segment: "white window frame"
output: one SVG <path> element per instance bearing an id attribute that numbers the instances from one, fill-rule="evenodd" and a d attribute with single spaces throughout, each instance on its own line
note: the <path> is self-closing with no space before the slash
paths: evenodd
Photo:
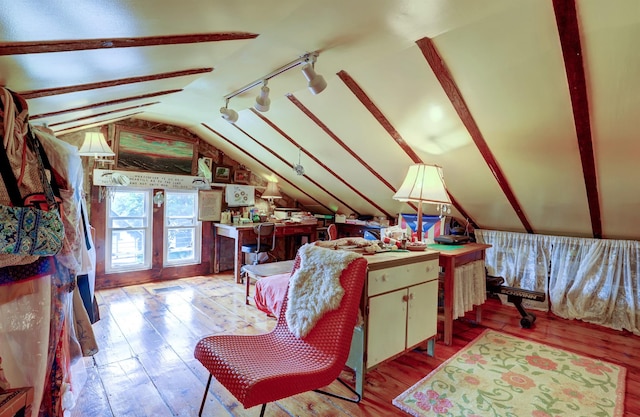
<path id="1" fill-rule="evenodd" d="M 191 265 L 196 265 L 201 263 L 202 244 L 202 222 L 198 220 L 198 190 L 165 190 L 164 207 L 163 241 L 164 241 L 163 256 L 163 267 L 169 267 Z M 193 209 L 193 226 L 170 226 L 166 208 L 168 199 L 166 194 L 189 194 L 193 195 L 194 206 Z M 169 236 L 169 229 L 190 229 L 194 229 L 194 258 L 183 260 L 169 260 L 169 251 L 170 247 Z"/>
<path id="2" fill-rule="evenodd" d="M 146 270 L 152 269 L 153 229 L 152 189 L 142 189 L 130 187 L 111 187 L 107 194 L 106 203 L 105 247 L 105 273 L 115 273 Z M 111 227 L 113 218 L 110 216 L 111 210 L 111 205 L 116 193 L 122 192 L 140 192 L 145 194 L 144 202 L 146 210 L 144 210 L 143 221 L 143 227 L 128 228 L 134 230 L 144 229 L 145 235 L 143 254 L 144 260 L 142 264 L 118 266 L 112 264 L 112 239 L 114 231 L 123 230 L 127 230 L 127 228 L 115 228 Z"/>

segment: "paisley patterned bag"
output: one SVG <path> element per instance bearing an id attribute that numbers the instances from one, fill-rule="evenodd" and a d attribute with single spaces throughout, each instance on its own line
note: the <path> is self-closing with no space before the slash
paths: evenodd
<path id="1" fill-rule="evenodd" d="M 23 200 L 17 185 L 16 179 L 4 147 L 0 146 L 0 172 L 13 206 L 0 205 L 0 254 L 48 256 L 55 255 L 61 250 L 65 234 L 58 204 L 52 188 L 47 178 L 42 158 L 43 150 L 38 140 L 29 129 L 26 142 L 34 150 L 44 192 L 28 196 Z"/>

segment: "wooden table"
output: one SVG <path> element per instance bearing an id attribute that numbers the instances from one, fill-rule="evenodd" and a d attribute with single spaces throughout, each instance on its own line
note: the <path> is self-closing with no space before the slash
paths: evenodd
<path id="1" fill-rule="evenodd" d="M 244 225 L 235 225 L 216 223 L 214 230 L 214 273 L 220 273 L 220 242 L 222 237 L 227 238 L 234 239 L 235 243 L 235 249 L 234 276 L 237 283 L 241 283 L 241 278 L 240 273 L 243 261 L 243 254 L 241 250 L 242 245 L 246 243 L 255 243 L 257 237 L 253 229 L 256 224 L 251 223 Z M 316 241 L 317 223 L 309 224 L 286 224 L 276 224 L 275 232 L 277 238 L 285 238 L 289 239 L 294 236 L 307 236 L 310 242 Z M 286 249 L 286 258 L 293 259 L 295 252 L 293 245 L 289 244 Z"/>
<path id="2" fill-rule="evenodd" d="M 485 250 L 492 245 L 476 243 L 469 243 L 461 246 L 456 246 L 455 249 L 447 249 L 443 248 L 439 252 L 439 266 L 443 269 L 444 275 L 444 332 L 443 341 L 445 345 L 451 345 L 452 341 L 455 282 L 454 276 L 455 268 L 471 262 L 485 259 Z M 441 245 L 429 245 L 430 250 L 435 248 Z"/>

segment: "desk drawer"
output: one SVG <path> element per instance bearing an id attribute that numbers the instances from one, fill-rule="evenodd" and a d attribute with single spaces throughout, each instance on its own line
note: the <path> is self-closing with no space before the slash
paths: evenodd
<path id="1" fill-rule="evenodd" d="M 439 267 L 437 258 L 429 261 L 414 263 L 371 271 L 368 274 L 368 296 L 372 296 L 390 291 L 415 285 L 437 279 Z"/>
<path id="2" fill-rule="evenodd" d="M 309 226 L 286 226 L 288 227 L 276 228 L 277 234 L 282 236 L 299 235 L 310 234 L 315 233 L 314 228 Z"/>

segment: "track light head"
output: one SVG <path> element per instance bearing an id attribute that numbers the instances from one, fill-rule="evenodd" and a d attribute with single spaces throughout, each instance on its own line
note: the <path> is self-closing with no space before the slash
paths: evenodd
<path id="1" fill-rule="evenodd" d="M 305 63 L 301 70 L 308 82 L 308 87 L 312 94 L 316 95 L 322 92 L 327 87 L 327 83 L 323 76 L 317 74 L 313 67 L 311 63 Z"/>
<path id="2" fill-rule="evenodd" d="M 259 95 L 256 99 L 256 103 L 254 105 L 255 109 L 261 112 L 266 112 L 269 110 L 271 101 L 269 95 L 270 90 L 267 86 L 267 82 L 265 81 L 262 87 Z"/>
<path id="3" fill-rule="evenodd" d="M 228 107 L 221 107 L 220 109 L 221 117 L 225 120 L 230 123 L 234 123 L 237 122 L 238 118 L 238 114 L 235 110 L 227 108 Z"/>

